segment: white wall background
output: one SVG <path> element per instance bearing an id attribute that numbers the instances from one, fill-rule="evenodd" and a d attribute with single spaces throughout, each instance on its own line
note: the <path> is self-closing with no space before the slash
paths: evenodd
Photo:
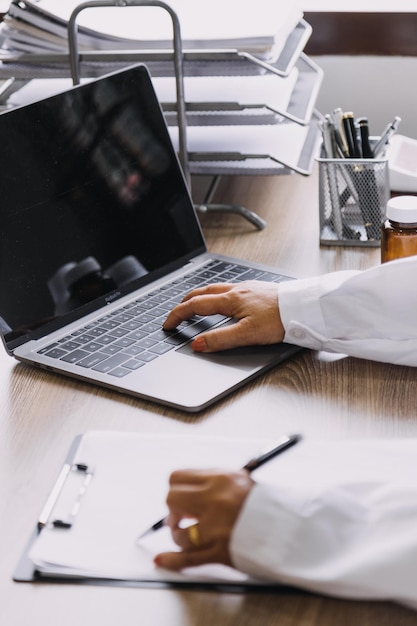
<path id="1" fill-rule="evenodd" d="M 324 71 L 324 78 L 317 102 L 317 109 L 324 114 L 339 106 L 346 111 L 353 111 L 356 116 L 368 116 L 371 134 L 378 135 L 396 115 L 403 118 L 398 133 L 417 139 L 417 57 L 339 56 L 321 56 L 313 58 Z"/>

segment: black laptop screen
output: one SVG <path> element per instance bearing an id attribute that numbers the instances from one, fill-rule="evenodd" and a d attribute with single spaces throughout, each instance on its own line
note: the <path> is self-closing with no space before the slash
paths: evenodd
<path id="1" fill-rule="evenodd" d="M 0 316 L 5 339 L 15 345 L 65 316 L 76 318 L 78 311 L 87 312 L 92 302 L 107 301 L 178 266 L 197 253 L 205 249 L 203 237 L 146 69 L 139 66 L 102 78 L 53 97 L 0 115 L 0 191 L 2 219 L 0 253 Z"/>

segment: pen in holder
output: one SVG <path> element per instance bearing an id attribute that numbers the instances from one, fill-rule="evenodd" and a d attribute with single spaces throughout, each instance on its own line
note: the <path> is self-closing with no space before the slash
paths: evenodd
<path id="1" fill-rule="evenodd" d="M 373 246 L 380 246 L 381 236 L 381 226 L 384 218 L 386 206 L 389 198 L 389 178 L 388 161 L 386 157 L 376 158 L 325 158 L 323 151 L 321 157 L 317 159 L 319 163 L 319 201 L 320 223 L 320 243 L 326 245 Z"/>

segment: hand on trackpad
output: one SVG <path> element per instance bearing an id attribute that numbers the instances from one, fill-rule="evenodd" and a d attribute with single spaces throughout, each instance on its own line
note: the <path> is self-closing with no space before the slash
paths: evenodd
<path id="1" fill-rule="evenodd" d="M 213 363 L 219 364 L 241 369 L 246 371 L 263 366 L 270 361 L 276 360 L 280 361 L 284 352 L 285 352 L 291 347 L 286 344 L 281 343 L 262 346 L 248 346 L 226 350 L 220 352 L 204 353 L 198 353 L 192 350 L 191 342 L 177 349 L 177 352 Z"/>

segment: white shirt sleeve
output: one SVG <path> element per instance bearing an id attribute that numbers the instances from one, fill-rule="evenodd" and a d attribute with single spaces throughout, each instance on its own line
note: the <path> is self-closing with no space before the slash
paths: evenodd
<path id="1" fill-rule="evenodd" d="M 234 530 L 231 542 L 232 561 L 236 568 L 258 578 L 299 587 L 312 591 L 345 598 L 393 600 L 417 609 L 417 488 L 410 479 L 409 484 L 389 484 L 377 481 L 344 483 L 317 490 L 312 494 L 311 489 L 278 487 L 265 484 L 256 484 L 245 503 Z"/>
<path id="2" fill-rule="evenodd" d="M 285 282 L 278 286 L 278 298 L 281 317 L 285 330 L 285 342 L 313 349 L 341 353 L 356 357 L 399 364 L 417 366 L 417 255 L 381 265 L 365 271 L 341 271 L 317 277 Z"/>

